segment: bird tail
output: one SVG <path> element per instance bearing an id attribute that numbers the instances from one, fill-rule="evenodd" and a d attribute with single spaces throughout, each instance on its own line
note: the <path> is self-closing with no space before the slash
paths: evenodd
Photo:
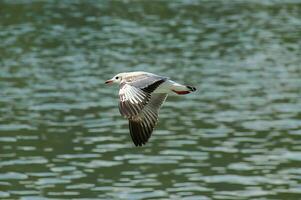
<path id="1" fill-rule="evenodd" d="M 196 88 L 193 86 L 186 85 L 187 88 L 192 92 L 196 91 Z"/>
<path id="2" fill-rule="evenodd" d="M 177 84 L 176 86 L 175 84 L 172 90 L 174 92 L 179 95 L 183 95 L 188 94 L 192 92 L 196 91 L 196 88 L 192 86 L 184 85 Z"/>

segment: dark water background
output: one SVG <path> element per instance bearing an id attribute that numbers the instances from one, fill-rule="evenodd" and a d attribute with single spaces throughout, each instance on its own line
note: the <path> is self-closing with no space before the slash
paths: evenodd
<path id="1" fill-rule="evenodd" d="M 0 198 L 7 199 L 142 199 L 184 199 L 189 200 L 214 199 L 301 199 L 301 15 L 301 1 L 262 1 L 256 0 L 230 1 L 129 1 L 1 0 L 0 8 Z M 127 122 L 120 116 L 117 105 L 118 87 L 105 87 L 103 82 L 118 72 L 142 70 L 168 76 L 179 82 L 194 85 L 199 89 L 195 94 L 178 97 L 170 97 L 161 110 L 159 123 L 148 144 L 141 148 L 134 147 L 129 136 Z"/>

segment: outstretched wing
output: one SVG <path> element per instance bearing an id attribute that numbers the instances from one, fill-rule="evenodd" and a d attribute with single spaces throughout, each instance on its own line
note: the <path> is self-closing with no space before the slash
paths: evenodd
<path id="1" fill-rule="evenodd" d="M 119 95 L 120 99 L 119 106 L 120 113 L 124 116 L 128 118 L 132 118 L 131 117 L 139 114 L 146 105 L 150 99 L 151 95 L 152 92 L 161 84 L 166 80 L 166 78 L 154 75 L 141 75 L 134 77 L 121 84 L 120 90 L 119 91 Z"/>
<path id="2" fill-rule="evenodd" d="M 133 141 L 136 146 L 141 146 L 147 142 L 151 135 L 156 124 L 158 120 L 158 114 L 160 107 L 165 100 L 167 96 L 167 94 L 152 94 L 147 105 L 143 108 L 139 114 L 130 118 L 129 119 L 129 128 L 131 137 Z"/>
<path id="3" fill-rule="evenodd" d="M 160 76 L 153 74 L 144 74 L 131 78 L 133 79 L 129 78 L 129 79 L 127 82 L 127 84 L 131 85 L 137 88 L 139 88 L 144 91 L 150 93 L 154 91 L 157 87 L 168 79 L 168 78 Z"/>
<path id="4" fill-rule="evenodd" d="M 138 115 L 150 99 L 151 95 L 149 93 L 145 92 L 142 90 L 133 86 L 125 83 L 121 85 L 119 92 L 120 101 L 119 104 L 119 110 L 122 115 L 128 118 L 132 116 Z"/>

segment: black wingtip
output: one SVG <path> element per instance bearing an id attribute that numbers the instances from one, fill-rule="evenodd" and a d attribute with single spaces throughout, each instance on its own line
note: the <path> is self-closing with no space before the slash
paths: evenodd
<path id="1" fill-rule="evenodd" d="M 159 80 L 141 89 L 145 92 L 150 93 L 151 93 L 156 89 L 160 86 L 158 85 L 160 85 L 167 80 L 166 79 L 166 78 Z"/>
<path id="2" fill-rule="evenodd" d="M 132 140 L 136 147 L 137 146 L 141 146 L 145 145 L 150 137 L 151 133 L 151 131 L 147 130 L 145 126 L 143 123 L 129 120 L 129 127 L 130 133 Z"/>

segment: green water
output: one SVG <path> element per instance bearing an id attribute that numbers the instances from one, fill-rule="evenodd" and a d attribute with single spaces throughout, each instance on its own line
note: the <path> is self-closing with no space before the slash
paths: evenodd
<path id="1" fill-rule="evenodd" d="M 188 200 L 231 199 L 301 199 L 301 19 L 301 1 L 261 1 L 257 0 L 235 1 L 135 1 L 1 0 L 0 5 L 0 198 L 30 200 L 35 199 L 183 199 Z M 120 116 L 118 109 L 118 87 L 108 87 L 103 84 L 105 80 L 120 72 L 138 70 L 147 71 L 170 77 L 178 82 L 197 86 L 197 92 L 189 95 L 168 98 L 161 111 L 158 126 L 146 146 L 138 148 L 133 145 L 128 132 L 127 121 Z"/>

